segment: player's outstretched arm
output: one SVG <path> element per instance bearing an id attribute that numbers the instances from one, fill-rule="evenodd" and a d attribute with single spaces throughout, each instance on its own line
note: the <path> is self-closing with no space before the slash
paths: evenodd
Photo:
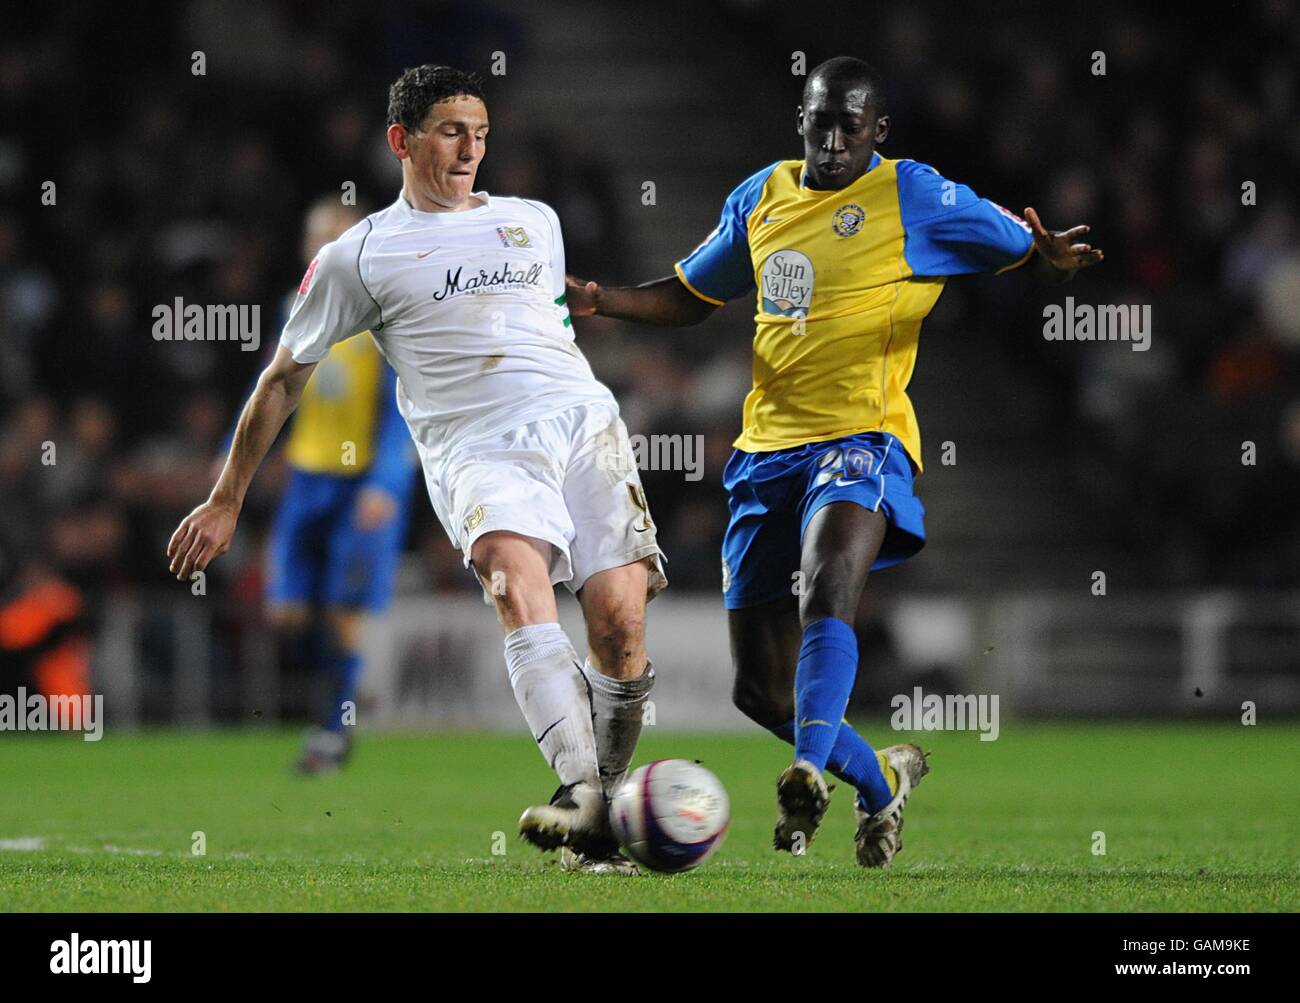
<path id="1" fill-rule="evenodd" d="M 211 561 L 228 550 L 248 487 L 255 472 L 298 402 L 317 363 L 299 364 L 282 345 L 272 362 L 263 372 L 239 419 L 223 469 L 207 501 L 195 508 L 179 525 L 168 543 L 169 570 L 181 581 L 188 580 L 194 570 L 204 571 Z"/>
<path id="2" fill-rule="evenodd" d="M 698 324 L 712 314 L 717 307 L 690 292 L 676 274 L 635 287 L 606 287 L 566 274 L 566 303 L 572 316 L 598 315 L 661 326 L 680 327 Z"/>
<path id="3" fill-rule="evenodd" d="M 1057 283 L 1068 281 L 1076 271 L 1101 262 L 1104 257 L 1103 252 L 1089 244 L 1075 241 L 1090 231 L 1089 225 L 1080 225 L 1061 232 L 1054 233 L 1046 230 L 1033 207 L 1025 207 L 1024 216 L 1031 229 L 1036 249 L 1034 269 L 1036 275 L 1048 282 Z"/>

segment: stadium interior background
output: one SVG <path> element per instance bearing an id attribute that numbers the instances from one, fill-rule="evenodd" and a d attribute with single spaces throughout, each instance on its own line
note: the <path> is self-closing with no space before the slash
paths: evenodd
<path id="1" fill-rule="evenodd" d="M 1214 16 L 1150 19 L 1123 3 L 1005 5 L 1005 18 L 974 14 L 962 3 L 833 8 L 806 18 L 782 2 L 543 2 L 192 3 L 9 5 L 0 54 L 0 608 L 52 581 L 51 639 L 80 638 L 111 722 L 247 722 L 296 718 L 301 687 L 277 680 L 261 613 L 261 546 L 285 473 L 278 460 L 258 474 L 233 551 L 215 565 L 202 598 L 169 577 L 163 552 L 172 528 L 208 491 L 218 445 L 263 357 L 233 343 L 159 343 L 150 336 L 152 306 L 172 302 L 261 304 L 263 345 L 276 340 L 280 302 L 301 276 L 299 241 L 304 208 L 351 180 L 368 208 L 389 204 L 400 182 L 382 139 L 387 86 L 405 66 L 434 60 L 484 74 L 493 128 L 479 187 L 548 201 L 563 221 L 570 272 L 613 284 L 663 277 L 713 226 L 726 193 L 761 164 L 801 155 L 793 117 L 803 79 L 791 73 L 792 56 L 862 55 L 888 78 L 894 130 L 881 153 L 924 161 L 1016 211 L 1034 204 L 1050 228 L 1089 222 L 1107 260 L 1062 290 L 1036 286 L 1024 275 L 954 279 L 925 326 L 912 390 L 925 443 L 928 546 L 915 561 L 872 577 L 860 616 L 860 707 L 916 685 L 1002 692 L 1004 714 L 1198 714 L 1231 710 L 1243 684 L 1281 710 L 1300 711 L 1300 220 L 1300 5 L 1250 2 Z M 643 470 L 673 588 L 652 606 L 650 643 L 679 723 L 746 726 L 730 705 L 718 553 L 727 510 L 719 480 L 749 384 L 750 303 L 738 300 L 700 327 L 669 332 L 591 318 L 575 322 L 580 346 L 618 398 L 631 433 L 704 437 L 704 474 Z M 372 721 L 516 727 L 492 616 L 434 518 L 420 485 L 391 629 L 377 642 Z M 1068 294 L 1083 302 L 1152 306 L 1151 346 L 1045 341 L 1042 308 Z M 9 686 L 25 642 L 0 631 Z M 42 181 L 57 182 L 57 205 L 41 204 Z M 206 53 L 206 75 L 191 75 L 193 51 Z M 1106 53 L 1106 75 L 1093 74 L 1092 51 Z M 506 74 L 491 75 L 493 52 L 506 54 Z M 943 442 L 955 443 L 955 465 L 939 462 Z M 57 443 L 57 463 L 42 463 L 43 443 Z"/>

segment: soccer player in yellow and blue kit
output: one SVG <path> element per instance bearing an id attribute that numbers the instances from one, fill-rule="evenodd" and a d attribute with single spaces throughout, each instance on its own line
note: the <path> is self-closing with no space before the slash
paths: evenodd
<path id="1" fill-rule="evenodd" d="M 305 386 L 285 447 L 290 478 L 273 522 L 268 549 L 267 596 L 270 619 L 297 660 L 324 671 L 329 680 L 330 700 L 324 719 L 309 734 L 297 768 L 307 774 L 330 772 L 342 765 L 351 749 L 347 706 L 354 701 L 362 668 L 361 639 L 364 614 L 382 612 L 390 604 L 404 540 L 418 459 L 396 401 L 396 378 L 367 332 L 334 345 Z M 303 249 L 307 262 L 314 261 L 320 249 L 362 218 L 360 211 L 341 205 L 337 197 L 326 197 L 308 212 Z"/>
<path id="2" fill-rule="evenodd" d="M 741 183 L 726 200 L 718 227 L 666 278 L 634 288 L 607 288 L 572 278 L 567 294 L 570 311 L 673 326 L 698 323 L 726 301 L 756 291 L 753 387 L 743 405 L 743 429 L 724 473 L 731 517 L 723 542 L 723 586 L 736 678 L 733 698 L 742 712 L 795 746 L 794 761 L 778 780 L 775 848 L 799 853 L 815 833 L 829 801 L 826 768 L 857 789 L 857 859 L 864 867 L 885 867 L 901 847 L 902 807 L 928 767 L 922 751 L 910 743 L 875 751 L 843 718 L 857 673 L 857 641 L 851 626 L 869 570 L 892 566 L 917 553 L 924 544 L 923 507 L 913 493 L 913 477 L 921 471 L 920 429 L 906 389 L 914 367 L 921 325 L 951 275 L 1012 270 L 1027 263 L 1046 281 L 1057 282 L 1102 259 L 1101 251 L 1079 242 L 1087 226 L 1049 234 L 1031 208 L 1022 219 L 920 162 L 882 158 L 874 149 L 889 133 L 882 79 L 867 63 L 841 56 L 818 66 L 808 78 L 796 119 L 805 158 L 770 164 Z"/>

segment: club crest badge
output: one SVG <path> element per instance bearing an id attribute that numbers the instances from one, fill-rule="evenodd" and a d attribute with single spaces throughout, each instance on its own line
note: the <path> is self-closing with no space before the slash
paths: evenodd
<path id="1" fill-rule="evenodd" d="M 319 257 L 312 259 L 302 278 L 298 291 L 298 295 L 305 295 L 307 292 L 316 269 L 319 263 Z"/>
<path id="2" fill-rule="evenodd" d="M 865 220 L 865 212 L 860 205 L 850 203 L 841 207 L 835 212 L 832 227 L 833 231 L 840 237 L 851 237 L 859 232 Z"/>
<path id="3" fill-rule="evenodd" d="M 523 226 L 517 227 L 501 226 L 496 229 L 504 247 L 531 247 L 529 236 Z"/>

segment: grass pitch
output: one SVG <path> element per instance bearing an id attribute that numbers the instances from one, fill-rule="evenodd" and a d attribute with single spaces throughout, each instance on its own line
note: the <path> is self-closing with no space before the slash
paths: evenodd
<path id="1" fill-rule="evenodd" d="M 96 744 L 70 735 L 0 735 L 0 910 L 119 911 L 452 911 L 790 911 L 1061 910 L 1106 911 L 1297 910 L 1300 906 L 1300 728 L 1137 723 L 1122 725 L 1015 725 L 987 744 L 971 732 L 914 735 L 932 755 L 932 772 L 908 803 L 904 850 L 889 871 L 865 872 L 854 863 L 852 792 L 840 784 L 820 834 L 800 859 L 771 851 L 775 777 L 790 758 L 785 746 L 758 730 L 743 735 L 676 735 L 647 728 L 637 758 L 697 758 L 721 777 L 732 798 L 731 832 L 717 857 L 697 871 L 671 877 L 570 875 L 516 837 L 516 821 L 524 806 L 548 799 L 556 783 L 526 734 L 360 735 L 353 764 L 337 777 L 309 780 L 290 775 L 298 734 L 272 730 L 112 733 Z M 867 734 L 877 741 L 907 740 L 878 727 Z M 197 831 L 206 839 L 206 854 L 192 854 Z M 1105 855 L 1092 852 L 1103 832 Z"/>

